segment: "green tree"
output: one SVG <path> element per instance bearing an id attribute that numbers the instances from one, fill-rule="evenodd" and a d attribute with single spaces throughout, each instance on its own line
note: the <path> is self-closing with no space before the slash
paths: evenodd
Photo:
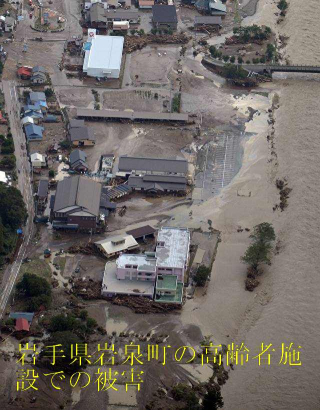
<path id="1" fill-rule="evenodd" d="M 247 77 L 248 75 L 247 71 L 242 68 L 241 66 L 239 67 L 233 64 L 228 63 L 230 64 L 224 64 L 224 74 L 226 78 L 231 79 L 243 79 Z"/>
<path id="2" fill-rule="evenodd" d="M 88 311 L 86 310 L 81 310 L 79 316 L 82 320 L 86 320 L 88 317 Z"/>
<path id="3" fill-rule="evenodd" d="M 172 395 L 175 401 L 182 402 L 183 402 L 185 406 L 183 407 L 178 407 L 184 410 L 200 410 L 199 399 L 192 387 L 189 386 L 181 383 L 180 383 L 173 387 L 172 391 Z"/>
<path id="4" fill-rule="evenodd" d="M 203 287 L 206 283 L 210 275 L 210 268 L 207 267 L 203 265 L 200 265 L 198 268 L 196 273 L 194 277 L 194 280 L 196 284 L 196 286 Z"/>
<path id="5" fill-rule="evenodd" d="M 3 184 L 0 184 L 0 215 L 2 222 L 5 227 L 9 227 L 10 229 L 15 230 L 23 225 L 27 218 L 27 211 L 20 191 L 12 186 L 8 187 Z"/>
<path id="6" fill-rule="evenodd" d="M 242 64 L 243 63 L 243 59 L 242 56 L 239 56 L 238 59 L 238 64 Z"/>
<path id="7" fill-rule="evenodd" d="M 235 63 L 235 56 L 231 56 L 230 61 L 230 63 Z"/>
<path id="8" fill-rule="evenodd" d="M 266 53 L 266 57 L 267 61 L 270 61 L 275 57 L 276 49 L 274 45 L 269 43 L 267 46 Z"/>
<path id="9" fill-rule="evenodd" d="M 47 345 L 61 345 L 60 349 L 64 352 L 59 354 L 56 358 L 56 362 L 53 369 L 58 369 L 63 371 L 67 373 L 67 374 L 71 374 L 83 368 L 85 364 L 79 365 L 78 360 L 71 364 L 73 360 L 71 357 L 71 345 L 75 346 L 77 344 L 82 343 L 82 340 L 76 335 L 70 331 L 63 331 L 59 332 L 54 332 L 48 341 Z M 51 367 L 52 365 L 50 363 L 52 359 L 47 357 L 46 349 L 44 349 L 40 355 L 41 360 L 46 366 Z M 61 357 L 64 355 L 66 357 Z"/>
<path id="10" fill-rule="evenodd" d="M 89 332 L 92 332 L 94 328 L 98 326 L 98 325 L 95 319 L 89 317 L 86 322 L 87 328 Z"/>
<path id="11" fill-rule="evenodd" d="M 278 8 L 283 12 L 287 10 L 288 6 L 288 4 L 286 0 L 280 0 L 278 4 L 277 5 Z"/>
<path id="12" fill-rule="evenodd" d="M 49 327 L 52 332 L 63 331 L 71 331 L 75 329 L 76 327 L 76 319 L 74 316 L 70 315 L 58 314 L 60 315 L 53 316 L 50 321 L 50 327 Z"/>
<path id="13" fill-rule="evenodd" d="M 48 88 L 46 89 L 45 90 L 45 94 L 47 98 L 49 98 L 53 96 L 54 94 L 54 90 L 52 88 Z"/>
<path id="14" fill-rule="evenodd" d="M 24 293 L 25 297 L 33 297 L 43 295 L 51 296 L 51 286 L 47 280 L 34 274 L 30 273 L 25 273 L 22 279 L 17 285 L 17 290 Z"/>
<path id="15" fill-rule="evenodd" d="M 157 29 L 156 28 L 152 28 L 151 31 L 152 34 L 155 35 L 157 34 Z"/>
<path id="16" fill-rule="evenodd" d="M 270 254 L 272 247 L 270 243 L 258 242 L 251 244 L 246 251 L 244 256 L 241 258 L 243 262 L 251 266 L 254 270 L 258 270 L 259 265 L 263 263 L 270 263 Z"/>
<path id="17" fill-rule="evenodd" d="M 275 232 L 273 226 L 269 223 L 265 222 L 255 226 L 253 229 L 253 233 L 249 236 L 255 242 L 268 243 L 273 242 L 276 238 Z"/>
<path id="18" fill-rule="evenodd" d="M 217 410 L 218 408 L 222 408 L 224 405 L 223 399 L 221 394 L 221 390 L 220 385 L 216 384 L 214 385 L 210 385 L 207 390 L 207 392 L 205 395 L 203 399 L 202 406 L 201 410 Z"/>
<path id="19" fill-rule="evenodd" d="M 14 155 L 7 155 L 9 156 L 4 156 L 2 160 L 0 162 L 0 167 L 6 168 L 9 169 L 13 169 L 15 167 L 16 163 L 16 159 Z"/>
<path id="20" fill-rule="evenodd" d="M 55 171 L 51 169 L 50 171 L 49 169 L 49 176 L 50 178 L 54 178 L 55 176 Z"/>

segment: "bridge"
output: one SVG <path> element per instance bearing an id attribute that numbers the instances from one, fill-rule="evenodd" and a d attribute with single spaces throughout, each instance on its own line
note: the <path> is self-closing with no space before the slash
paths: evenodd
<path id="1" fill-rule="evenodd" d="M 301 66 L 288 65 L 254 64 L 242 64 L 241 67 L 251 73 L 266 74 L 271 74 L 274 72 L 278 72 L 291 73 L 289 72 L 298 73 L 320 73 L 320 66 L 307 66 L 299 65 Z M 202 61 L 210 66 L 222 67 L 226 64 L 224 62 L 214 59 L 210 57 L 204 57 Z"/>

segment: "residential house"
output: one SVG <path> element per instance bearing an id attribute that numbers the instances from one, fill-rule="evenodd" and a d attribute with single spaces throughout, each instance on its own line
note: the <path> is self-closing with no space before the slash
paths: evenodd
<path id="1" fill-rule="evenodd" d="M 68 130 L 70 130 L 72 128 L 81 128 L 85 126 L 85 124 L 84 120 L 74 119 L 73 119 L 69 121 L 68 126 Z"/>
<path id="2" fill-rule="evenodd" d="M 18 318 L 17 320 L 16 318 L 16 322 L 15 329 L 17 331 L 22 331 L 29 332 L 30 328 L 30 326 L 27 320 L 23 318 Z"/>
<path id="3" fill-rule="evenodd" d="M 158 29 L 169 28 L 176 31 L 178 22 L 177 16 L 176 9 L 174 5 L 154 5 L 152 8 L 152 22 L 154 27 Z"/>
<path id="4" fill-rule="evenodd" d="M 51 220 L 54 229 L 95 231 L 100 226 L 100 210 L 101 184 L 91 179 L 81 176 L 73 176 L 64 179 L 58 182 L 56 192 L 54 198 L 50 201 L 51 211 Z"/>
<path id="5" fill-rule="evenodd" d="M 139 245 L 134 238 L 130 235 L 120 235 L 118 236 L 110 237 L 100 241 L 95 242 L 95 245 L 100 252 L 107 258 L 109 258 L 118 255 L 123 252 L 132 250 L 137 249 Z"/>
<path id="6" fill-rule="evenodd" d="M 34 124 L 39 124 L 41 123 L 43 119 L 43 115 L 41 111 L 30 109 L 31 106 L 26 106 L 25 108 L 24 115 L 29 118 L 32 118 L 34 122 Z"/>
<path id="7" fill-rule="evenodd" d="M 33 168 L 42 168 L 47 166 L 47 160 L 46 155 L 45 155 L 38 153 L 34 153 L 30 155 L 30 160 Z"/>
<path id="8" fill-rule="evenodd" d="M 44 128 L 40 126 L 33 124 L 29 124 L 24 127 L 26 136 L 28 141 L 37 140 L 42 140 Z"/>
<path id="9" fill-rule="evenodd" d="M 5 32 L 13 32 L 16 25 L 16 21 L 13 17 L 9 16 L 6 16 L 5 19 Z"/>
<path id="10" fill-rule="evenodd" d="M 31 324 L 34 316 L 34 313 L 32 312 L 11 312 L 10 311 L 9 318 L 15 319 L 24 318 L 30 324 Z"/>
<path id="11" fill-rule="evenodd" d="M 33 105 L 39 105 L 42 112 L 46 112 L 46 111 L 48 107 L 47 105 L 45 93 L 41 92 L 31 92 L 28 97 L 28 104 Z"/>
<path id="12" fill-rule="evenodd" d="M 29 67 L 21 67 L 17 70 L 17 74 L 20 79 L 25 80 L 30 80 L 30 79 L 32 75 L 32 69 Z"/>
<path id="13" fill-rule="evenodd" d="M 70 168 L 78 172 L 84 172 L 88 171 L 88 166 L 86 162 L 87 157 L 86 153 L 78 149 L 75 150 L 71 152 L 69 160 L 70 164 Z"/>
<path id="14" fill-rule="evenodd" d="M 21 121 L 22 125 L 24 126 L 29 124 L 33 124 L 35 123 L 33 118 L 29 116 L 25 116 L 27 117 L 23 117 Z"/>
<path id="15" fill-rule="evenodd" d="M 70 128 L 69 133 L 69 139 L 72 145 L 75 146 L 91 146 L 95 145 L 95 138 L 94 133 L 92 129 L 85 126 L 81 127 L 73 128 Z"/>
<path id="16" fill-rule="evenodd" d="M 46 204 L 48 197 L 49 180 L 47 179 L 43 179 L 39 181 L 39 182 L 37 194 L 38 201 L 38 205 L 43 206 Z"/>
<path id="17" fill-rule="evenodd" d="M 34 66 L 32 69 L 32 74 L 41 73 L 46 74 L 47 72 L 48 71 L 44 68 L 46 67 L 40 66 Z"/>
<path id="18" fill-rule="evenodd" d="M 39 84 L 46 84 L 48 80 L 46 74 L 45 74 L 41 72 L 37 72 L 32 75 L 31 80 L 34 85 Z"/>
<path id="19" fill-rule="evenodd" d="M 137 11 L 129 10 L 113 10 L 104 8 L 103 4 L 99 3 L 93 4 L 88 12 L 87 17 L 88 23 L 91 28 L 103 29 L 107 29 L 110 23 L 114 21 L 128 21 L 132 24 L 137 24 L 139 21 L 139 14 Z"/>
<path id="20" fill-rule="evenodd" d="M 227 9 L 225 4 L 224 4 L 219 0 L 198 0 L 195 4 L 196 7 L 200 12 L 212 15 L 213 16 L 219 16 L 223 19 L 224 19 L 227 13 Z"/>

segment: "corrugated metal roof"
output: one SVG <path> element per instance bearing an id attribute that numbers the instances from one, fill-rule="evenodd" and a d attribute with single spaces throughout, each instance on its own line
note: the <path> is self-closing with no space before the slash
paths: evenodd
<path id="1" fill-rule="evenodd" d="M 71 141 L 75 141 L 80 140 L 78 141 L 86 140 L 90 140 L 94 141 L 95 139 L 95 137 L 92 129 L 85 126 L 86 127 L 71 128 L 70 131 L 70 137 Z"/>
<path id="2" fill-rule="evenodd" d="M 85 177 L 73 176 L 64 179 L 58 182 L 54 205 L 54 211 L 57 212 L 62 209 L 73 206 L 78 206 L 86 209 L 95 216 L 99 215 L 101 191 L 101 184 Z"/>
<path id="3" fill-rule="evenodd" d="M 177 23 L 177 18 L 176 7 L 173 5 L 154 5 L 152 8 L 153 17 L 152 18 L 154 22 L 161 23 Z"/>
<path id="4" fill-rule="evenodd" d="M 87 156 L 85 152 L 78 149 L 72 151 L 70 155 L 70 162 L 71 166 L 76 162 L 80 160 L 84 162 L 86 161 Z"/>
<path id="5" fill-rule="evenodd" d="M 98 110 L 82 108 L 77 108 L 77 117 L 100 118 L 120 119 L 139 120 L 172 121 L 189 122 L 189 115 L 180 113 L 160 113 L 150 112 L 128 111 L 104 110 Z"/>
<path id="6" fill-rule="evenodd" d="M 144 171 L 155 172 L 180 173 L 186 174 L 188 170 L 188 162 L 183 159 L 180 160 L 174 159 L 150 158 L 136 157 L 120 156 L 118 168 L 120 172 Z"/>
<path id="7" fill-rule="evenodd" d="M 86 51 L 86 57 L 83 66 L 83 71 L 85 72 L 91 68 L 97 68 L 105 70 L 115 70 L 120 69 L 121 65 L 124 40 L 124 37 L 118 36 L 100 36 L 98 35 L 93 38 L 91 42 L 91 49 Z"/>
<path id="8" fill-rule="evenodd" d="M 48 193 L 48 189 L 49 183 L 48 179 L 43 179 L 39 181 L 38 192 L 38 197 L 42 197 L 43 198 L 47 197 Z"/>

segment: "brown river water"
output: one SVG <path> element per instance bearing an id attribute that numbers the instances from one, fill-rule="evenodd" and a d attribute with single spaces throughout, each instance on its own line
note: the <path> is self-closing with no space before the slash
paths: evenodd
<path id="1" fill-rule="evenodd" d="M 259 367 L 254 360 L 245 366 L 236 368 L 223 390 L 226 410 L 258 410 L 262 409 L 279 410 L 320 410 L 320 333 L 319 329 L 320 317 L 320 75 L 295 76 L 279 81 L 280 93 L 280 107 L 276 113 L 276 146 L 279 162 L 279 176 L 287 176 L 289 185 L 293 190 L 289 200 L 289 206 L 280 218 L 278 232 L 284 246 L 279 255 L 274 258 L 270 290 L 271 300 L 263 308 L 262 313 L 245 336 L 246 345 L 257 346 L 262 342 L 271 343 L 278 348 L 282 342 L 288 344 L 292 342 L 300 346 L 302 366 L 279 365 L 279 352 L 274 356 L 273 365 Z M 289 36 L 287 53 L 292 63 L 320 65 L 320 0 L 289 0 L 290 6 L 284 28 L 285 35 Z"/>

